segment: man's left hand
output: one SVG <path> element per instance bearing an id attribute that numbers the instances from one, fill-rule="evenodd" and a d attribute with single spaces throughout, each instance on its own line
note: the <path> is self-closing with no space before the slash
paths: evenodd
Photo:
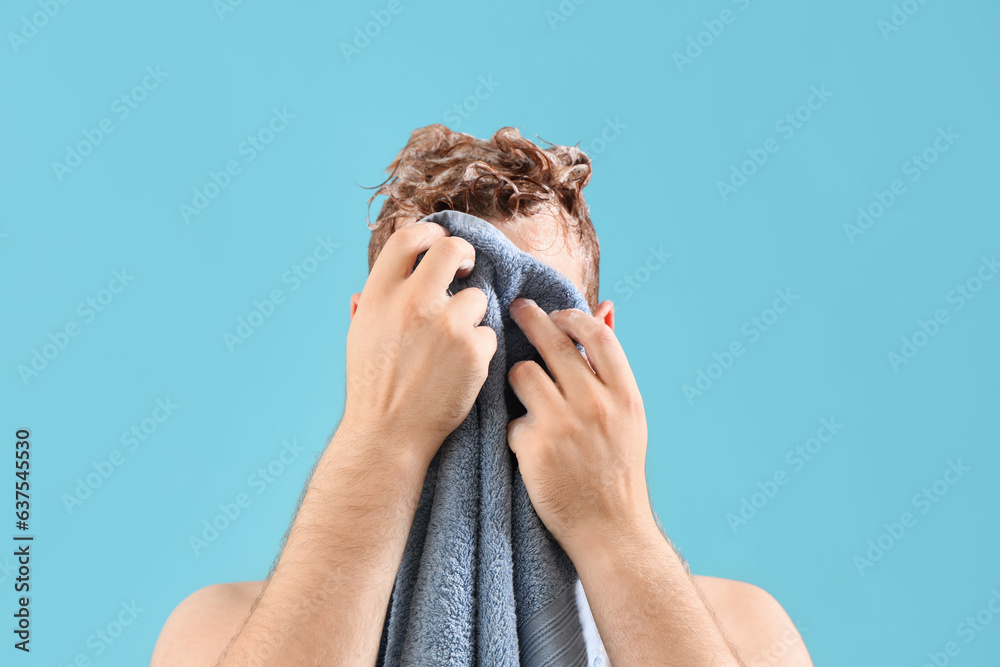
<path id="1" fill-rule="evenodd" d="M 516 299 L 509 312 L 546 363 L 552 378 L 535 361 L 522 361 L 512 366 L 508 378 L 513 389 L 528 412 L 508 425 L 508 440 L 537 515 L 571 558 L 598 540 L 610 543 L 626 534 L 650 534 L 657 529 L 650 505 L 645 477 L 647 430 L 642 400 L 626 356 L 611 328 L 598 319 L 575 308 L 547 313 L 531 300 Z M 577 349 L 576 342 L 584 346 L 586 357 Z"/>

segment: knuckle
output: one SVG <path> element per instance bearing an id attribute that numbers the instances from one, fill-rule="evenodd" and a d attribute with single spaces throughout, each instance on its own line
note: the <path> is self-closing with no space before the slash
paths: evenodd
<path id="1" fill-rule="evenodd" d="M 482 359 L 476 346 L 470 342 L 456 346 L 457 356 L 463 366 L 472 367 L 480 367 Z"/>
<path id="2" fill-rule="evenodd" d="M 491 357 L 497 351 L 498 341 L 497 333 L 490 327 L 484 326 L 477 327 L 478 334 L 483 340 L 483 350 Z"/>
<path id="3" fill-rule="evenodd" d="M 553 347 L 557 352 L 562 353 L 577 352 L 576 343 L 570 337 L 563 335 L 554 338 Z"/>
<path id="4" fill-rule="evenodd" d="M 452 340 L 459 340 L 466 338 L 471 329 L 468 323 L 463 316 L 460 309 L 451 308 L 440 320 L 445 334 Z"/>
<path id="5" fill-rule="evenodd" d="M 469 287 L 464 291 L 467 291 L 475 303 L 484 305 L 487 303 L 488 299 L 486 292 L 482 289 L 477 287 Z"/>
<path id="6" fill-rule="evenodd" d="M 470 312 L 475 311 L 484 311 L 488 302 L 487 296 L 483 290 L 475 287 L 466 287 L 452 297 L 453 302 L 460 304 Z"/>
<path id="7" fill-rule="evenodd" d="M 621 399 L 624 410 L 630 414 L 642 414 L 644 411 L 643 405 L 641 397 L 637 391 L 627 391 L 622 395 Z"/>
<path id="8" fill-rule="evenodd" d="M 552 439 L 540 438 L 535 448 L 534 453 L 538 467 L 542 469 L 552 470 L 560 468 L 559 449 L 551 445 Z M 553 497 L 548 499 L 549 504 L 550 502 L 562 495 L 557 492 Z"/>
<path id="9" fill-rule="evenodd" d="M 594 333 L 593 338 L 595 343 L 601 346 L 606 346 L 613 345 L 617 340 L 617 339 L 612 329 L 604 323 L 599 323 Z"/>
<path id="10" fill-rule="evenodd" d="M 443 299 L 432 297 L 418 291 L 413 291 L 405 298 L 400 306 L 400 312 L 404 322 L 422 325 L 435 321 L 445 311 L 447 306 Z"/>
<path id="11" fill-rule="evenodd" d="M 394 247 L 411 247 L 417 245 L 424 237 L 426 233 L 426 228 L 415 224 L 399 228 L 392 233 L 386 243 L 387 246 L 391 245 Z"/>
<path id="12" fill-rule="evenodd" d="M 473 247 L 469 242 L 462 238 L 454 236 L 448 236 L 438 240 L 435 244 L 439 246 L 442 251 L 449 255 L 456 256 L 464 256 L 474 251 Z"/>
<path id="13" fill-rule="evenodd" d="M 597 397 L 591 397 L 587 404 L 588 413 L 594 417 L 599 423 L 606 423 L 612 415 L 612 412 L 607 402 Z"/>
<path id="14" fill-rule="evenodd" d="M 535 371 L 538 367 L 534 362 L 522 361 L 517 363 L 511 368 L 510 375 L 512 380 L 520 383 L 524 383 L 530 380 L 530 378 L 534 377 Z"/>
<path id="15" fill-rule="evenodd" d="M 447 300 L 440 298 L 430 298 L 425 300 L 425 308 L 426 312 L 429 317 L 438 317 L 447 310 L 448 303 Z"/>
<path id="16" fill-rule="evenodd" d="M 443 298 L 439 296 L 434 296 L 430 297 L 426 297 L 426 306 L 428 314 L 435 318 L 448 310 L 448 306 L 451 302 L 451 300 L 447 298 Z"/>
<path id="17" fill-rule="evenodd" d="M 399 306 L 399 311 L 404 321 L 411 321 L 415 319 L 419 319 L 423 317 L 427 307 L 426 301 L 418 293 L 410 293 L 403 299 Z"/>

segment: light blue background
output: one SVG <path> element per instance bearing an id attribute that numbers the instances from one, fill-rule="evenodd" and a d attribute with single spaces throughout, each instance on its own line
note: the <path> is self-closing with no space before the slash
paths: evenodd
<path id="1" fill-rule="evenodd" d="M 817 665 L 921 665 L 952 640 L 962 649 L 950 665 L 995 665 L 1000 653 L 1000 618 L 965 641 L 957 626 L 984 607 L 1000 583 L 997 522 L 1000 280 L 989 281 L 960 311 L 947 295 L 1000 250 L 996 200 L 1000 135 L 997 129 L 1000 10 L 992 1 L 928 2 L 886 37 L 877 25 L 893 14 L 892 1 L 659 3 L 563 2 L 481 4 L 409 2 L 350 60 L 341 51 L 387 2 L 341 4 L 245 2 L 220 15 L 210 1 L 150 4 L 119 1 L 68 3 L 22 45 L 0 47 L 2 145 L 0 430 L 10 490 L 15 429 L 32 432 L 33 639 L 30 659 L 11 649 L 12 574 L 0 569 L 4 664 L 67 665 L 82 653 L 96 665 L 145 664 L 168 612 L 189 593 L 209 583 L 263 578 L 278 548 L 306 474 L 340 416 L 349 297 L 366 279 L 366 198 L 413 129 L 437 121 L 483 137 L 508 124 L 557 144 L 579 144 L 595 158 L 587 197 L 602 244 L 602 297 L 618 301 L 618 332 L 638 377 L 649 419 L 648 477 L 660 517 L 696 573 L 748 580 L 770 591 L 798 623 Z M 275 288 L 287 301 L 232 354 L 222 336 Z M 187 225 L 178 208 L 233 158 L 243 171 Z M 716 185 L 771 136 L 780 149 L 725 202 Z M 907 191 L 853 244 L 843 229 L 897 178 Z M 188 540 L 241 492 L 253 503 L 197 556 Z M 61 183 L 51 166 L 106 117 L 115 128 Z M 894 371 L 887 357 L 940 308 L 951 318 L 911 360 Z M 917 520 L 874 566 L 860 572 L 854 559 L 908 510 Z M 72 320 L 81 330 L 37 376 L 23 382 L 17 370 Z M 779 470 L 789 480 L 735 533 L 725 518 Z M 681 390 L 736 340 L 746 351 L 693 402 Z M 63 498 L 116 449 L 125 462 L 71 513 Z M 959 458 L 970 470 L 925 514 L 911 500 Z M 948 128 L 961 137 L 914 183 L 902 166 Z M 770 306 L 778 289 L 789 289 L 799 300 L 753 343 L 740 329 Z M 296 116 L 251 163 L 239 151 L 240 143 L 266 126 L 275 107 Z M 294 292 L 282 276 L 328 236 L 339 248 Z M 798 471 L 785 458 L 815 434 L 822 418 L 834 418 L 844 428 Z M 126 119 L 111 109 L 114 100 L 142 82 L 147 66 L 170 73 Z M 181 406 L 131 453 L 120 435 L 152 414 L 159 397 Z M 812 86 L 825 86 L 832 96 L 787 140 L 774 123 L 807 102 Z M 101 291 L 123 266 L 135 279 L 90 323 L 76 308 Z M 100 656 L 91 637 L 132 600 L 144 611 Z M 733 21 L 680 70 L 673 57 L 727 8 Z M 248 478 L 278 456 L 286 439 L 306 449 L 263 489 Z M 3 34 L 20 32 L 39 2 L 10 0 L 0 13 Z M 658 272 L 642 273 L 652 246 L 672 255 Z M 13 491 L 0 491 L 8 536 L 13 533 Z M 615 285 L 627 275 L 649 278 L 630 296 Z M 608 144 L 595 143 L 610 120 L 626 126 Z M 480 76 L 500 84 L 473 104 Z M 456 126 L 453 105 L 477 106 Z"/>

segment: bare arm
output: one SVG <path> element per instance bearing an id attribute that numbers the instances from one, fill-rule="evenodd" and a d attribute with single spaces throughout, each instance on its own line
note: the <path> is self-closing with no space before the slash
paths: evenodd
<path id="1" fill-rule="evenodd" d="M 742 665 L 733 646 L 724 636 L 718 621 L 710 610 L 677 554 L 655 527 L 650 524 L 650 530 L 618 536 L 615 540 L 591 542 L 585 549 L 570 555 L 581 579 L 593 614 L 614 667 L 634 665 L 736 666 Z"/>
<path id="2" fill-rule="evenodd" d="M 419 497 L 424 474 L 416 460 L 400 455 L 375 458 L 367 455 L 372 440 L 386 437 L 378 433 L 356 434 L 341 428 L 332 440 L 316 470 L 281 557 L 253 612 L 218 663 L 219 667 L 255 665 L 351 665 L 374 664 L 390 594 Z M 398 442 L 400 453 L 413 450 Z"/>

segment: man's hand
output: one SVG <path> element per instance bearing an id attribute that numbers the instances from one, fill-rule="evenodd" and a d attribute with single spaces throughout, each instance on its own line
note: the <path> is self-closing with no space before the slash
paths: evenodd
<path id="1" fill-rule="evenodd" d="M 488 374 L 488 366 L 498 344 L 494 330 L 480 324 L 487 308 L 486 294 L 476 288 L 467 288 L 450 297 L 447 289 L 456 276 L 468 275 L 475 262 L 475 250 L 466 240 L 450 236 L 446 229 L 435 223 L 417 223 L 396 231 L 384 246 L 365 285 L 347 336 L 347 381 L 345 411 L 341 427 L 361 436 L 372 436 L 369 446 L 389 448 L 382 453 L 394 455 L 393 448 L 403 441 L 416 448 L 417 462 L 426 468 L 443 441 L 466 418 Z M 426 252 L 419 265 L 413 268 L 419 254 Z"/>
<path id="2" fill-rule="evenodd" d="M 647 433 L 642 399 L 625 355 L 610 326 L 579 310 L 562 310 L 547 314 L 531 300 L 517 299 L 510 308 L 510 314 L 542 356 L 555 381 L 534 361 L 519 362 L 512 367 L 508 378 L 516 394 L 527 409 L 527 414 L 509 423 L 508 438 L 533 505 L 543 523 L 571 558 L 581 549 L 597 540 L 614 541 L 624 533 L 650 534 L 657 530 L 649 503 L 644 471 Z M 586 358 L 578 351 L 575 341 L 585 346 Z"/>
<path id="3" fill-rule="evenodd" d="M 512 367 L 508 379 L 528 413 L 509 424 L 508 442 L 516 457 L 529 497 L 540 518 L 574 563 L 610 661 L 617 667 L 664 665 L 691 667 L 735 667 L 742 665 L 678 556 L 657 528 L 645 482 L 646 422 L 641 398 L 627 359 L 611 328 L 596 318 L 574 309 L 547 314 L 532 301 L 517 299 L 510 308 L 511 315 L 541 355 L 554 378 L 550 378 L 536 362 L 520 362 Z M 576 342 L 584 347 L 586 358 L 577 349 Z"/>

